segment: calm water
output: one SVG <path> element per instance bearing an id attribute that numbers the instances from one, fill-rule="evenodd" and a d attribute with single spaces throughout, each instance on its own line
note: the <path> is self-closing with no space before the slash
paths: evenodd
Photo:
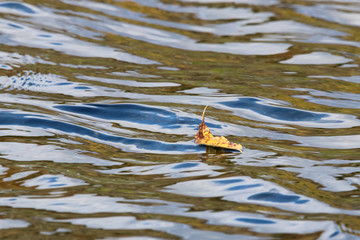
<path id="1" fill-rule="evenodd" d="M 8 239 L 287 239 L 360 239 L 360 2 L 356 0 L 144 0 L 121 1 L 69 0 L 53 1 L 0 1 L 0 237 Z M 209 106 L 206 121 L 214 135 L 222 135 L 246 148 L 243 154 L 237 152 L 211 153 L 193 142 L 205 104 Z"/>

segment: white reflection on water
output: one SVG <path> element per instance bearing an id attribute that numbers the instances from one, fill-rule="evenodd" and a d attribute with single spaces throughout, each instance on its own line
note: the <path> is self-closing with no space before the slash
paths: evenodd
<path id="1" fill-rule="evenodd" d="M 5 126 L 0 128 L 0 136 L 13 136 L 16 131 L 16 136 L 52 136 L 55 135 L 49 132 L 44 129 L 38 128 L 30 128 L 26 126 Z"/>
<path id="2" fill-rule="evenodd" d="M 355 135 L 354 133 L 354 135 L 332 136 L 315 136 L 303 137 L 304 141 L 300 141 L 299 147 L 300 146 L 314 147 L 315 146 L 319 148 L 343 149 L 353 149 L 360 148 L 360 135 Z"/>
<path id="3" fill-rule="evenodd" d="M 0 146 L 0 153 L 8 159 L 16 161 L 51 161 L 61 163 L 87 163 L 92 164 L 98 166 L 102 166 L 121 165 L 122 163 L 97 158 L 85 155 L 81 151 L 77 150 L 71 150 L 54 145 L 40 145 L 27 143 L 9 142 L 3 142 Z M 31 151 L 28 150 L 31 149 Z"/>
<path id="4" fill-rule="evenodd" d="M 346 45 L 360 47 L 360 42 L 356 41 L 350 41 L 339 38 L 329 36 L 321 35 L 314 35 L 306 39 L 301 40 L 301 39 L 295 41 L 301 42 L 310 43 L 329 44 Z M 355 65 L 349 64 L 345 64 L 341 67 L 356 67 L 359 65 L 353 64 Z"/>
<path id="5" fill-rule="evenodd" d="M 63 90 L 61 86 L 72 85 L 72 83 L 65 80 L 62 76 L 53 74 L 36 74 L 30 71 L 26 71 L 23 75 L 19 75 L 10 77 L 4 76 L 0 76 L 0 89 L 14 90 L 14 89 L 18 90 L 41 91 L 46 91 L 48 88 L 56 86 L 56 88 L 60 88 L 59 91 Z"/>
<path id="6" fill-rule="evenodd" d="M 27 222 L 22 220 L 8 219 L 0 219 L 0 229 L 4 229 L 21 228 L 26 228 L 31 225 Z"/>
<path id="7" fill-rule="evenodd" d="M 162 77 L 158 75 L 148 74 L 143 74 L 136 71 L 127 71 L 125 72 L 112 72 L 111 74 L 113 75 L 125 77 L 144 78 L 162 78 Z M 164 68 L 166 69 L 166 67 L 158 67 L 159 69 Z"/>
<path id="8" fill-rule="evenodd" d="M 343 192 L 350 191 L 358 189 L 357 185 L 360 180 L 359 176 L 354 176 L 353 178 L 349 178 L 339 179 L 341 176 L 350 174 L 358 172 L 359 168 L 357 167 L 353 167 L 323 166 L 317 166 L 315 165 L 311 167 L 301 168 L 285 167 L 281 169 L 286 170 L 284 171 L 294 172 L 298 173 L 298 177 L 310 179 L 323 185 L 325 190 L 335 192 Z M 355 163 L 360 161 L 348 161 L 348 163 Z"/>
<path id="9" fill-rule="evenodd" d="M 133 229 L 131 230 L 140 229 L 154 229 L 152 230 L 166 229 L 174 227 L 175 223 L 165 221 L 157 220 L 136 220 L 135 217 L 124 216 L 122 217 L 116 217 L 94 218 L 84 218 L 64 220 L 56 220 L 56 222 L 70 222 L 76 225 L 80 224 L 81 225 L 85 225 L 89 228 L 98 228 L 110 230 L 121 229 Z"/>
<path id="10" fill-rule="evenodd" d="M 182 215 L 187 209 L 188 211 L 190 205 L 186 204 L 170 202 L 158 200 L 145 199 L 141 200 L 129 200 L 118 197 L 97 196 L 92 194 L 78 194 L 66 197 L 46 198 L 42 196 L 30 196 L 8 197 L 0 197 L 0 206 L 7 206 L 15 208 L 26 208 L 47 210 L 51 211 L 86 214 L 95 213 L 157 213 L 162 214 L 167 213 L 177 215 Z M 151 203 L 156 204 L 148 206 L 143 205 L 140 203 Z"/>
<path id="11" fill-rule="evenodd" d="M 223 167 L 217 166 L 212 166 L 205 163 L 197 162 L 182 162 L 184 163 L 165 164 L 161 165 L 141 166 L 134 166 L 108 170 L 97 170 L 100 172 L 110 174 L 115 174 L 124 175 L 129 174 L 134 175 L 132 174 L 139 175 L 155 175 L 159 174 L 169 178 L 178 178 L 200 176 L 217 176 L 223 173 L 215 171 L 218 170 L 223 169 Z"/>
<path id="12" fill-rule="evenodd" d="M 270 55 L 283 53 L 287 52 L 287 49 L 292 45 L 287 43 L 272 43 L 250 42 L 227 42 L 222 44 L 210 43 L 199 43 L 195 40 L 183 35 L 162 30 L 121 22 L 114 23 L 106 23 L 106 26 L 111 29 L 119 35 L 147 42 L 158 45 L 193 51 L 208 51 L 244 55 Z"/>
<path id="13" fill-rule="evenodd" d="M 1 180 L 5 182 L 8 181 L 13 181 L 21 179 L 29 176 L 33 174 L 39 172 L 37 171 L 26 171 L 22 172 L 18 172 L 13 174 L 9 177 L 3 179 Z"/>
<path id="14" fill-rule="evenodd" d="M 48 219 L 48 221 L 53 222 L 69 222 L 76 225 L 84 225 L 89 228 L 95 228 L 109 230 L 126 229 L 135 230 L 146 229 L 150 229 L 156 231 L 161 231 L 166 232 L 172 235 L 178 236 L 184 239 L 226 239 L 235 240 L 240 239 L 245 236 L 240 235 L 231 234 L 226 234 L 218 232 L 209 231 L 194 229 L 188 225 L 179 223 L 160 220 L 138 220 L 134 217 L 128 216 L 114 216 L 116 217 L 93 218 L 84 218 L 72 219 L 58 220 Z M 260 238 L 247 236 L 245 238 L 251 240 L 256 239 Z"/>
<path id="15" fill-rule="evenodd" d="M 143 236 L 138 236 L 134 237 L 109 237 L 103 238 L 100 240 L 162 240 L 165 238 L 159 238 Z"/>
<path id="16" fill-rule="evenodd" d="M 259 5 L 266 5 L 266 6 L 270 5 L 274 5 L 280 2 L 277 1 L 279 0 L 181 0 L 179 1 L 186 2 L 190 2 L 209 3 L 235 3 L 242 4 Z"/>
<path id="17" fill-rule="evenodd" d="M 327 78 L 336 80 L 340 80 L 349 82 L 358 83 L 360 84 L 360 75 L 355 75 L 351 76 L 308 76 L 311 78 L 321 78 L 325 79 Z"/>
<path id="18" fill-rule="evenodd" d="M 281 166 L 277 168 L 290 172 L 298 173 L 297 177 L 309 179 L 314 182 L 322 185 L 321 189 L 327 191 L 338 192 L 356 190 L 357 188 L 356 184 L 360 179 L 356 174 L 358 171 L 358 167 L 349 167 L 349 165 L 359 165 L 360 160 L 344 160 L 334 159 L 318 161 L 298 157 L 278 156 L 273 152 L 267 152 L 248 149 L 241 155 L 236 156 L 233 160 L 236 164 L 248 166 L 270 167 Z M 348 176 L 354 176 L 352 177 L 346 177 Z"/>
<path id="19" fill-rule="evenodd" d="M 9 168 L 5 167 L 4 168 L 1 164 L 0 167 L 0 175 L 4 175 Z"/>
<path id="20" fill-rule="evenodd" d="M 309 94 L 307 95 L 293 95 L 292 97 L 305 99 L 309 102 L 332 107 L 344 108 L 359 109 L 360 107 L 360 94 L 351 93 L 335 91 L 328 92 L 311 89 L 300 88 L 292 89 L 292 90 L 299 91 L 305 91 Z"/>
<path id="21" fill-rule="evenodd" d="M 335 232 L 340 231 L 339 226 L 331 221 L 320 221 L 298 220 L 290 220 L 273 218 L 267 217 L 261 214 L 248 213 L 231 211 L 221 211 L 215 212 L 208 211 L 204 212 L 191 212 L 187 215 L 208 219 L 208 224 L 233 226 L 238 227 L 249 228 L 253 231 L 261 233 L 296 233 L 309 234 L 318 232 L 322 232 L 320 239 L 327 239 Z"/>
<path id="22" fill-rule="evenodd" d="M 177 92 L 182 92 L 188 95 L 188 94 L 193 95 L 204 95 L 213 96 L 217 94 L 220 90 L 221 89 L 216 89 L 205 87 L 195 87 L 190 89 L 179 91 Z"/>
<path id="23" fill-rule="evenodd" d="M 104 87 L 82 83 L 67 81 L 63 76 L 52 74 L 45 74 L 35 73 L 30 71 L 19 75 L 9 77 L 5 76 L 0 76 L 0 89 L 13 90 L 26 90 L 36 92 L 41 92 L 63 94 L 79 97 L 101 96 L 119 96 L 117 95 L 123 91 L 112 88 Z"/>
<path id="24" fill-rule="evenodd" d="M 184 6 L 177 4 L 166 4 L 161 1 L 157 0 L 134 0 L 144 6 L 153 7 L 163 10 L 171 12 L 187 13 L 191 13 L 195 15 L 198 19 L 205 20 L 232 20 L 236 19 L 249 20 L 252 22 L 256 22 L 268 20 L 271 17 L 275 15 L 271 12 L 255 11 L 251 8 L 237 7 L 231 7 L 213 8 L 205 6 Z M 209 25 L 210 27 L 214 25 Z"/>
<path id="25" fill-rule="evenodd" d="M 35 187 L 36 185 L 36 189 L 49 189 L 56 188 L 71 187 L 84 185 L 88 185 L 85 181 L 78 179 L 68 177 L 61 175 L 46 174 L 39 176 L 25 181 L 23 185 L 23 186 L 28 187 Z"/>
<path id="26" fill-rule="evenodd" d="M 300 13 L 306 15 L 316 18 L 323 19 L 327 21 L 339 23 L 345 25 L 360 26 L 360 12 L 359 1 L 355 0 L 354 2 L 355 4 L 346 5 L 326 4 L 318 4 L 310 6 L 294 5 L 295 10 Z M 343 1 L 348 3 L 352 1 Z"/>
<path id="27" fill-rule="evenodd" d="M 320 36 L 344 36 L 348 35 L 342 32 L 330 29 L 324 28 L 316 27 L 302 23 L 297 22 L 292 20 L 280 20 L 278 21 L 274 21 L 253 25 L 251 24 L 247 25 L 247 22 L 232 22 L 218 25 L 216 33 L 219 35 L 248 35 L 262 33 L 264 34 L 269 33 L 276 34 L 278 39 L 286 40 L 307 39 L 315 35 Z"/>
<path id="28" fill-rule="evenodd" d="M 60 233 L 67 233 L 71 232 L 71 230 L 66 228 L 60 228 L 56 229 L 57 230 L 51 232 L 49 231 L 40 231 L 40 234 L 43 235 L 52 235 Z"/>
<path id="29" fill-rule="evenodd" d="M 0 51 L 0 69 L 2 68 L 8 70 L 19 67 L 22 65 L 26 65 L 39 63 L 44 64 L 55 65 L 55 63 L 48 61 L 42 59 L 38 57 L 34 57 L 29 55 L 22 55 L 18 53 L 12 53 Z"/>
<path id="30" fill-rule="evenodd" d="M 293 56 L 291 59 L 285 60 L 280 62 L 280 63 L 287 64 L 292 64 L 311 65 L 334 64 L 340 64 L 347 63 L 353 61 L 352 59 L 346 58 L 341 56 L 335 55 L 325 52 L 311 52 L 313 53 L 305 54 L 301 54 Z"/>
<path id="31" fill-rule="evenodd" d="M 78 79 L 82 79 L 86 80 L 93 81 L 108 83 L 133 87 L 138 87 L 143 88 L 143 87 L 147 88 L 154 87 L 172 87 L 179 86 L 181 85 L 176 83 L 170 82 L 143 82 L 131 80 L 116 79 L 110 78 L 103 78 L 91 76 L 87 76 L 81 75 L 82 76 L 77 76 Z"/>

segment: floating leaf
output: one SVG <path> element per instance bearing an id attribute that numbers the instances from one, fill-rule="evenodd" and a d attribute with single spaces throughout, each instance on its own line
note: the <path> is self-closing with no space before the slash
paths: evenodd
<path id="1" fill-rule="evenodd" d="M 224 137 L 222 136 L 218 137 L 214 137 L 211 133 L 209 128 L 206 125 L 204 121 L 205 113 L 208 106 L 206 106 L 203 111 L 202 117 L 202 121 L 199 126 L 199 129 L 195 137 L 195 143 L 213 147 L 229 149 L 236 150 L 242 152 L 242 146 L 239 144 L 233 143 L 228 140 Z"/>

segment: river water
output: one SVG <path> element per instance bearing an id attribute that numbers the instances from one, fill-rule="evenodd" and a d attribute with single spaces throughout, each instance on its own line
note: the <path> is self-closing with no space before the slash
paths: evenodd
<path id="1" fill-rule="evenodd" d="M 287 239 L 360 239 L 360 29 L 360 2 L 356 0 L 142 0 L 123 1 L 67 0 L 57 1 L 0 1 L 0 237 L 8 239 Z M 194 138 L 201 120 L 202 109 L 208 104 L 206 123 L 214 135 L 223 136 L 244 146 L 244 152 L 229 151 L 219 152 L 194 144 Z"/>

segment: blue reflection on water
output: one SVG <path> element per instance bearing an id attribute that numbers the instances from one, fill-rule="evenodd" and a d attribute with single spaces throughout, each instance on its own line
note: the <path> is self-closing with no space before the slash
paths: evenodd
<path id="1" fill-rule="evenodd" d="M 66 186 L 66 184 L 62 183 L 58 183 L 60 179 L 58 178 L 60 177 L 46 177 L 41 180 L 49 184 L 49 187 L 59 187 Z M 50 184 L 51 183 L 53 184 Z"/>
<path id="2" fill-rule="evenodd" d="M 173 151 L 190 152 L 194 152 L 198 151 L 203 148 L 199 146 L 194 144 L 190 145 L 181 144 L 177 143 L 166 143 L 158 141 L 152 140 L 129 138 L 117 136 L 106 134 L 83 127 L 68 123 L 59 121 L 46 119 L 42 116 L 37 115 L 23 114 L 13 113 L 5 111 L 0 111 L 0 125 L 17 125 L 33 127 L 39 127 L 45 129 L 54 129 L 68 133 L 72 133 L 95 138 L 100 140 L 123 144 L 126 145 L 135 145 L 139 149 L 143 149 L 157 151 Z"/>
<path id="3" fill-rule="evenodd" d="M 249 200 L 254 200 L 267 201 L 281 203 L 288 203 L 293 202 L 299 204 L 303 204 L 309 201 L 310 200 L 299 200 L 300 198 L 300 196 L 292 195 L 287 195 L 279 193 L 267 192 L 263 192 L 265 193 L 259 193 L 248 197 Z"/>
<path id="4" fill-rule="evenodd" d="M 62 187 L 67 185 L 65 184 L 53 184 L 49 185 L 49 187 Z"/>
<path id="5" fill-rule="evenodd" d="M 51 205 L 55 206 L 53 205 L 57 206 L 61 205 L 59 206 L 64 205 L 68 205 L 65 203 L 54 203 L 52 204 L 48 204 Z"/>
<path id="6" fill-rule="evenodd" d="M 90 87 L 86 86 L 78 86 L 74 87 L 74 89 L 78 89 L 87 90 L 92 89 Z"/>
<path id="7" fill-rule="evenodd" d="M 336 231 L 328 237 L 332 238 L 340 234 L 340 231 L 338 230 Z"/>
<path id="8" fill-rule="evenodd" d="M 188 162 L 190 163 L 184 163 L 178 164 L 172 167 L 174 169 L 190 168 L 195 167 L 199 165 L 199 163 L 192 163 Z"/>
<path id="9" fill-rule="evenodd" d="M 231 187 L 225 190 L 233 191 L 240 190 L 242 190 L 252 188 L 258 187 L 263 185 L 261 184 L 250 184 L 248 185 L 242 185 Z"/>
<path id="10" fill-rule="evenodd" d="M 22 12 L 31 14 L 35 14 L 35 11 L 25 5 L 21 3 L 15 2 L 6 2 L 4 3 L 0 3 L 0 7 L 2 7 L 10 9 L 15 9 Z"/>
<path id="11" fill-rule="evenodd" d="M 237 183 L 245 181 L 241 179 L 226 179 L 224 180 L 217 180 L 213 181 L 214 183 L 223 184 L 223 185 Z"/>
<path id="12" fill-rule="evenodd" d="M 6 69 L 11 69 L 11 67 L 7 65 L 3 64 L 2 63 L 1 68 Z"/>
<path id="13" fill-rule="evenodd" d="M 48 183 L 52 183 L 57 182 L 58 178 L 59 177 L 47 177 L 42 179 L 48 182 Z"/>
<path id="14" fill-rule="evenodd" d="M 153 125 L 161 125 L 161 127 L 168 129 L 176 129 L 180 128 L 185 125 L 193 125 L 196 130 L 201 121 L 202 120 L 188 117 L 179 117 L 174 113 L 170 111 L 164 109 L 136 104 L 85 104 L 87 105 L 76 106 L 72 106 L 66 105 L 56 106 L 55 108 L 66 111 L 86 115 L 103 119 L 114 120 L 119 120 L 138 123 L 142 124 Z M 214 128 L 221 128 L 221 126 L 215 124 L 207 123 L 208 126 Z"/>
<path id="15" fill-rule="evenodd" d="M 330 116 L 327 114 L 316 113 L 302 110 L 295 109 L 284 107 L 265 105 L 260 99 L 254 98 L 240 98 L 236 101 L 221 102 L 219 103 L 232 108 L 237 108 L 248 109 L 260 114 L 276 119 L 280 120 L 291 121 L 314 121 L 329 122 L 327 123 L 334 122 L 339 122 L 337 121 L 323 120 L 321 119 Z"/>
<path id="16" fill-rule="evenodd" d="M 62 82 L 60 83 L 55 83 L 55 85 L 60 86 L 72 85 L 74 83 L 70 82 Z"/>
<path id="17" fill-rule="evenodd" d="M 23 27 L 19 25 L 11 23 L 8 23 L 8 26 L 19 29 L 23 29 Z"/>
<path id="18" fill-rule="evenodd" d="M 62 84 L 60 83 L 56 83 L 50 74 L 48 77 L 47 75 L 39 74 L 31 74 L 30 72 L 26 72 L 26 74 L 22 76 L 14 76 L 9 79 L 10 80 L 9 84 L 8 84 L 10 88 L 23 89 L 29 89 L 34 86 L 38 87 L 42 87 L 55 85 Z M 69 83 L 72 84 L 74 83 Z"/>
<path id="19" fill-rule="evenodd" d="M 237 221 L 249 223 L 254 224 L 275 224 L 276 222 L 268 220 L 261 219 L 249 218 L 236 218 L 235 220 Z"/>
<path id="20" fill-rule="evenodd" d="M 38 34 L 37 36 L 45 38 L 51 38 L 51 35 L 47 34 Z"/>

